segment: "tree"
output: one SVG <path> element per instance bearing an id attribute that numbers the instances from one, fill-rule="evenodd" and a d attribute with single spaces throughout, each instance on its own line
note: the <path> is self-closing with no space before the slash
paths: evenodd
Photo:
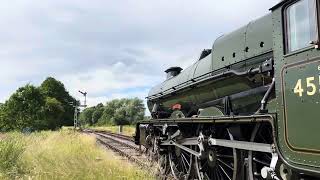
<path id="1" fill-rule="evenodd" d="M 124 99 L 115 99 L 108 102 L 106 104 L 103 108 L 103 104 L 100 104 L 95 107 L 95 111 L 92 118 L 94 124 L 96 123 L 100 125 L 106 124 L 123 125 L 129 124 L 133 124 L 140 120 L 143 120 L 145 111 L 143 101 L 137 98 L 130 99 L 126 98 L 122 98 Z M 103 110 L 102 115 L 101 114 L 101 110 Z"/>
<path id="2" fill-rule="evenodd" d="M 114 117 L 115 111 L 115 110 L 119 108 L 121 103 L 119 99 L 114 99 L 114 100 L 107 102 L 104 108 L 104 110 L 102 116 L 99 121 L 98 124 L 102 124 L 100 125 L 107 124 L 112 124 L 114 123 L 112 119 Z"/>
<path id="3" fill-rule="evenodd" d="M 10 130 L 17 129 L 22 130 L 26 128 L 37 129 L 46 129 L 47 127 L 46 121 L 44 119 L 44 110 L 43 108 L 45 104 L 44 96 L 39 89 L 31 85 L 27 84 L 26 86 L 20 88 L 13 94 L 11 96 L 1 108 L 1 117 L 2 125 L 1 130 Z"/>
<path id="4" fill-rule="evenodd" d="M 91 107 L 84 109 L 81 113 L 79 119 L 81 123 L 82 124 L 86 124 L 93 125 L 92 120 L 92 116 L 95 111 L 95 107 Z"/>
<path id="5" fill-rule="evenodd" d="M 138 98 L 133 98 L 132 100 L 131 98 L 128 104 L 128 115 L 130 124 L 134 124 L 138 122 L 139 120 L 143 120 L 144 118 L 145 112 L 145 108 L 142 100 Z"/>
<path id="6" fill-rule="evenodd" d="M 103 113 L 103 109 L 101 108 L 98 109 L 97 107 L 96 110 L 93 112 L 91 122 L 92 124 L 96 124 L 100 118 L 101 118 Z"/>
<path id="7" fill-rule="evenodd" d="M 13 129 L 12 124 L 13 123 L 9 121 L 11 120 L 9 119 L 6 111 L 6 107 L 5 104 L 2 104 L 0 107 L 0 130 L 2 131 L 6 131 L 12 129 Z"/>
<path id="8" fill-rule="evenodd" d="M 103 114 L 104 108 L 104 107 L 102 103 L 99 103 L 98 105 L 94 107 L 95 110 L 92 115 L 91 122 L 92 124 L 96 124 L 99 120 L 99 118 L 100 120 Z"/>
<path id="9" fill-rule="evenodd" d="M 56 128 L 61 126 L 62 122 L 61 123 L 61 119 L 65 111 L 64 110 L 62 103 L 57 100 L 57 99 L 50 97 L 46 97 L 45 102 L 44 110 L 45 114 L 45 118 L 47 125 L 48 128 L 52 130 L 56 129 Z"/>
<path id="10" fill-rule="evenodd" d="M 53 130 L 62 126 L 63 125 L 73 125 L 73 117 L 74 111 L 73 106 L 68 103 L 73 102 L 77 103 L 73 97 L 69 95 L 64 86 L 61 82 L 49 77 L 42 83 L 40 87 L 36 87 L 32 85 L 28 84 L 16 90 L 4 104 L 0 104 L 0 131 L 19 130 L 42 130 L 51 129 Z"/>
<path id="11" fill-rule="evenodd" d="M 66 125 L 67 126 L 73 125 L 73 121 L 74 109 L 72 105 L 69 103 L 73 103 L 77 101 L 69 94 L 69 93 L 65 88 L 64 84 L 61 82 L 51 77 L 49 77 L 41 84 L 40 89 L 44 96 L 54 98 L 61 103 L 62 107 L 63 107 L 64 111 L 61 117 L 62 120 L 59 125 L 60 126 Z"/>
<path id="12" fill-rule="evenodd" d="M 128 119 L 129 118 L 127 112 L 127 107 L 123 106 L 117 109 L 116 110 L 114 116 L 112 118 L 112 122 L 116 125 L 126 125 L 130 124 L 130 123 Z"/>

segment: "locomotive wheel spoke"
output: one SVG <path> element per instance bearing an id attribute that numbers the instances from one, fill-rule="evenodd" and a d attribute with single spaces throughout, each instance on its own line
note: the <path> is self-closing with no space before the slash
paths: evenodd
<path id="1" fill-rule="evenodd" d="M 261 160 L 260 160 L 256 158 L 253 158 L 253 162 L 254 161 L 258 163 L 262 164 L 266 166 L 269 166 L 271 164 L 265 161 Z"/>
<path id="2" fill-rule="evenodd" d="M 234 157 L 230 155 L 217 154 L 217 157 L 225 158 L 229 158 L 233 159 Z"/>
<path id="3" fill-rule="evenodd" d="M 231 169 L 232 171 L 234 168 L 230 166 L 230 165 L 218 158 L 217 160 L 227 167 Z"/>
<path id="4" fill-rule="evenodd" d="M 248 154 L 248 167 L 247 165 L 248 171 L 249 180 L 263 180 L 260 173 L 262 168 L 266 166 L 269 167 L 271 162 L 271 157 L 272 157 L 270 153 L 258 152 L 249 151 Z M 254 129 L 251 136 L 251 142 L 263 143 L 272 144 L 272 136 L 270 136 L 272 133 L 271 128 L 265 124 L 257 124 L 254 128 Z"/>
<path id="5" fill-rule="evenodd" d="M 205 151 L 203 156 L 201 159 L 195 158 L 196 173 L 198 174 L 198 179 L 205 180 L 236 180 L 237 166 L 238 161 L 237 156 L 236 149 L 216 146 L 211 146 L 213 147 L 209 147 L 205 148 Z M 220 135 L 216 138 L 219 138 L 233 140 L 233 137 L 231 133 L 225 128 L 220 132 L 215 133 Z"/>
<path id="6" fill-rule="evenodd" d="M 219 167 L 227 178 L 230 180 L 231 180 L 230 176 L 228 174 L 224 169 L 225 168 L 222 168 L 219 164 Z"/>
<path id="7" fill-rule="evenodd" d="M 159 173 L 161 178 L 159 179 L 166 179 L 167 176 L 169 172 L 169 167 L 168 156 L 165 154 L 161 155 L 160 155 L 158 159 L 158 163 Z"/>
<path id="8" fill-rule="evenodd" d="M 192 171 L 192 161 L 193 157 L 187 152 L 177 147 L 173 147 L 169 152 L 169 162 L 171 170 L 172 173 L 175 179 L 188 179 L 190 175 L 191 169 Z"/>

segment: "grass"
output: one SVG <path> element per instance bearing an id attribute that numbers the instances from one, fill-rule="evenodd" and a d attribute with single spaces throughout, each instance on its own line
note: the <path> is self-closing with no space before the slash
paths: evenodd
<path id="1" fill-rule="evenodd" d="M 92 126 L 94 127 L 89 127 L 90 129 L 99 130 L 110 131 L 114 133 L 118 133 L 119 131 L 119 126 Z M 133 125 L 125 125 L 124 127 L 123 125 L 123 130 L 122 134 L 124 135 L 133 136 L 135 133 L 135 128 L 137 128 Z"/>
<path id="2" fill-rule="evenodd" d="M 0 140 L 0 179 L 63 179 L 78 179 L 104 179 L 110 180 L 117 179 L 154 179 L 154 176 L 148 172 L 142 170 L 126 161 L 119 158 L 112 152 L 104 150 L 102 147 L 96 144 L 94 137 L 69 130 L 65 130 L 58 132 L 46 132 L 34 133 L 29 135 L 25 135 L 18 133 L 10 133 Z"/>

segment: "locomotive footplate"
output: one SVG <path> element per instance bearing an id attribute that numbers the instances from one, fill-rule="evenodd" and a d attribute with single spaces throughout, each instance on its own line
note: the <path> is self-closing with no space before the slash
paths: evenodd
<path id="1" fill-rule="evenodd" d="M 196 117 L 198 116 L 187 118 L 180 118 L 160 119 L 154 119 L 142 121 L 137 124 L 151 124 L 154 126 L 161 126 L 165 125 L 168 126 L 173 125 L 177 125 L 180 123 L 188 123 L 186 124 L 195 123 L 214 123 L 212 124 L 219 123 L 247 123 L 254 122 L 252 123 L 259 122 L 268 122 L 272 124 L 273 126 L 274 122 L 274 119 L 273 114 L 253 114 L 255 115 L 243 116 L 234 116 L 236 115 L 229 116 L 222 116 L 216 117 L 218 116 L 206 117 Z"/>

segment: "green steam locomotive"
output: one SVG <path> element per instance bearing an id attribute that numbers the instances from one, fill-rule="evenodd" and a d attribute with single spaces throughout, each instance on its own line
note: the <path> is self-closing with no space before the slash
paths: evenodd
<path id="1" fill-rule="evenodd" d="M 152 119 L 143 121 L 137 124 L 135 139 L 136 144 L 143 145 L 150 157 L 158 160 L 160 172 L 164 178 L 167 174 L 172 174 L 175 179 L 248 180 L 273 179 L 320 179 L 320 53 L 319 44 L 320 0 L 283 0 L 270 9 L 271 13 L 246 25 L 235 31 L 216 39 L 211 49 L 205 49 L 201 54 L 199 59 L 191 66 L 182 71 L 181 67 L 173 67 L 166 70 L 167 78 L 164 82 L 151 89 L 147 99 Z"/>

